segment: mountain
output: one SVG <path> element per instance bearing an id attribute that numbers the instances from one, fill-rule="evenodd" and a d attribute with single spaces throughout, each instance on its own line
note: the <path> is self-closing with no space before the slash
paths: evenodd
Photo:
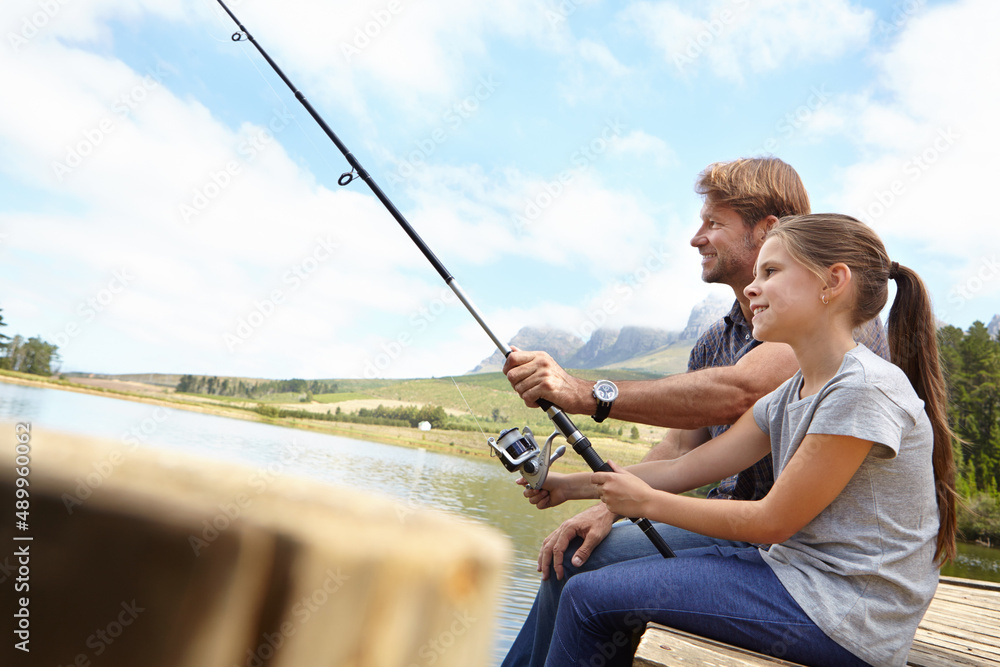
<path id="1" fill-rule="evenodd" d="M 1000 340 L 1000 314 L 995 315 L 987 326 L 987 329 L 990 335 L 995 339 Z"/>
<path id="2" fill-rule="evenodd" d="M 589 340 L 574 354 L 570 365 L 575 368 L 593 368 L 602 365 L 603 359 L 609 355 L 617 342 L 619 335 L 618 331 L 606 328 L 600 328 L 593 332 Z"/>
<path id="3" fill-rule="evenodd" d="M 528 350 L 545 350 L 561 365 L 565 365 L 578 349 L 584 346 L 583 340 L 568 332 L 552 328 L 523 326 L 523 328 L 509 341 L 509 345 Z M 502 368 L 504 361 L 504 355 L 498 349 L 489 357 L 481 362 L 469 373 L 477 373 L 498 371 Z"/>
<path id="4" fill-rule="evenodd" d="M 627 326 L 618 331 L 607 329 L 600 329 L 593 334 L 588 342 L 569 359 L 567 366 L 574 368 L 599 368 L 640 356 L 670 344 L 679 339 L 679 332 L 670 332 L 665 330 L 646 327 Z"/>
<path id="5" fill-rule="evenodd" d="M 730 297 L 723 297 L 712 295 L 693 307 L 687 325 L 680 335 L 680 340 L 694 340 L 712 324 L 728 313 L 732 307 L 734 299 Z"/>
<path id="6" fill-rule="evenodd" d="M 693 307 L 684 330 L 676 331 L 647 327 L 626 326 L 618 330 L 606 328 L 597 329 L 586 342 L 573 334 L 554 328 L 523 327 L 511 340 L 510 344 L 521 349 L 547 351 L 562 367 L 582 369 L 611 368 L 628 369 L 665 373 L 683 372 L 686 368 L 687 356 L 693 343 L 705 329 L 730 310 L 732 302 L 712 296 Z M 497 350 L 473 369 L 470 373 L 481 373 L 501 370 L 504 360 L 503 355 Z"/>

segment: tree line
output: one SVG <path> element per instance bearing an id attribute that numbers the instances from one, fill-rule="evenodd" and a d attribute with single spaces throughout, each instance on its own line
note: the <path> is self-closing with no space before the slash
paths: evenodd
<path id="1" fill-rule="evenodd" d="M 0 369 L 9 370 L 45 376 L 50 376 L 58 371 L 58 363 L 60 359 L 57 345 L 49 343 L 37 336 L 25 339 L 22 335 L 16 335 L 12 337 L 0 332 Z M 0 313 L 0 327 L 4 327 L 8 324 L 3 321 L 2 313 Z"/>
<path id="2" fill-rule="evenodd" d="M 429 422 L 433 428 L 442 428 L 447 424 L 448 416 L 442 407 L 427 405 L 421 407 L 411 406 L 400 406 L 394 407 L 380 405 L 375 409 L 359 408 L 358 415 L 364 417 L 370 416 L 380 418 L 404 421 L 412 427 L 417 427 L 419 423 L 424 421 Z"/>
<path id="3" fill-rule="evenodd" d="M 320 413 L 306 410 L 285 409 L 274 405 L 260 403 L 253 410 L 267 417 L 280 418 L 314 419 L 328 421 L 409 427 L 416 428 L 420 422 L 426 421 L 434 428 L 442 428 L 455 429 L 457 425 L 449 421 L 448 416 L 442 407 L 427 405 L 421 407 L 411 406 L 400 406 L 396 407 L 380 405 L 376 408 L 360 408 L 357 413 L 344 413 L 339 406 L 335 412 Z M 455 430 L 465 430 L 460 427 Z"/>
<path id="4" fill-rule="evenodd" d="M 967 539 L 989 538 L 994 541 L 1000 540 L 1000 340 L 992 338 L 984 324 L 977 320 L 964 332 L 955 326 L 946 326 L 938 330 L 940 354 L 949 389 L 949 422 L 958 440 L 955 452 L 958 492 L 966 500 L 960 515 L 960 528 Z"/>
<path id="5" fill-rule="evenodd" d="M 253 381 L 236 378 L 221 378 L 214 376 L 203 376 L 183 375 L 175 388 L 178 393 L 189 393 L 236 397 L 257 398 L 280 393 L 311 394 L 338 393 L 338 383 L 317 380 L 309 381 L 302 379 Z"/>

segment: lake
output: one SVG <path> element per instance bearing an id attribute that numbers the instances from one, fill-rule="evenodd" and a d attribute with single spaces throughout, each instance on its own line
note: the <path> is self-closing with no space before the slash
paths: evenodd
<path id="1" fill-rule="evenodd" d="M 23 386 L 0 382 L 0 422 L 28 421 L 38 428 L 75 433 L 120 441 L 129 433 L 147 447 L 177 450 L 202 457 L 260 467 L 272 463 L 292 443 L 302 453 L 284 466 L 288 474 L 309 476 L 332 484 L 346 485 L 391 495 L 406 503 L 427 506 L 460 514 L 493 526 L 511 538 L 515 552 L 501 595 L 494 651 L 497 665 L 518 631 L 530 607 L 541 576 L 535 570 L 538 547 L 545 536 L 575 509 L 566 507 L 538 513 L 522 497 L 513 477 L 496 461 L 448 455 L 167 408 L 142 403 L 64 391 Z M 958 561 L 942 571 L 949 575 L 1000 581 L 1000 549 L 960 543 Z"/>

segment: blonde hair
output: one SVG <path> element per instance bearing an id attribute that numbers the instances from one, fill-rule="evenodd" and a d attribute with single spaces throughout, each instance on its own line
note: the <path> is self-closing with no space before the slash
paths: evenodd
<path id="1" fill-rule="evenodd" d="M 852 326 L 857 326 L 878 316 L 887 302 L 889 278 L 897 281 L 897 292 L 888 318 L 888 339 L 891 361 L 903 370 L 925 407 L 934 434 L 933 463 L 940 522 L 935 559 L 941 562 L 955 559 L 955 547 L 957 500 L 955 490 L 955 467 L 952 447 L 954 438 L 947 421 L 947 392 L 939 357 L 935 322 L 928 292 L 920 277 L 910 268 L 891 262 L 881 240 L 870 227 L 849 216 L 834 214 L 814 214 L 782 218 L 768 233 L 768 238 L 776 238 L 791 256 L 826 281 L 829 268 L 837 263 L 846 264 L 851 270 L 855 297 L 852 314 Z"/>
<path id="2" fill-rule="evenodd" d="M 707 201 L 729 207 L 739 214 L 746 226 L 751 227 L 770 214 L 777 217 L 808 214 L 811 210 L 807 192 L 798 174 L 790 165 L 775 157 L 758 158 L 743 158 L 728 162 L 714 163 L 705 168 L 696 179 L 695 191 L 705 197 Z"/>

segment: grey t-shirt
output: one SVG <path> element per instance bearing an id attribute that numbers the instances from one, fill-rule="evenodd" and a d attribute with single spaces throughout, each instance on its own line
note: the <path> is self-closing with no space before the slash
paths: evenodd
<path id="1" fill-rule="evenodd" d="M 932 464 L 933 433 L 923 405 L 902 370 L 859 345 L 846 354 L 837 374 L 817 393 L 800 400 L 801 371 L 754 405 L 754 417 L 759 427 L 770 436 L 775 474 L 777 479 L 807 434 L 847 435 L 875 443 L 857 472 L 837 498 L 797 534 L 761 553 L 784 586 L 809 616 L 831 639 L 873 665 L 904 665 L 918 625 L 936 589 L 939 572 L 933 560 L 939 521 Z"/>

